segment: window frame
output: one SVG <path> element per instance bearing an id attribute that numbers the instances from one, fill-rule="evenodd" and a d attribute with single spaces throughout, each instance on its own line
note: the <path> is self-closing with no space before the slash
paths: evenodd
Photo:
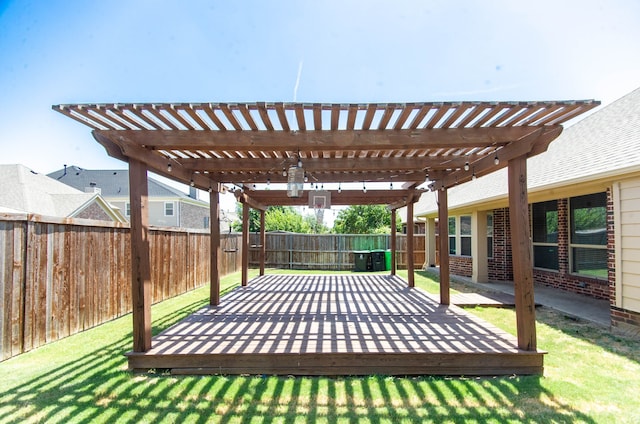
<path id="1" fill-rule="evenodd" d="M 175 202 L 171 201 L 166 201 L 165 200 L 163 209 L 165 218 L 166 217 L 174 217 L 175 215 Z M 166 208 L 170 205 L 171 207 L 171 213 L 168 213 L 168 208 Z"/>
<path id="2" fill-rule="evenodd" d="M 607 217 L 607 196 L 606 192 L 599 192 L 586 195 L 573 197 L 569 198 L 568 205 L 569 237 L 568 244 L 569 266 L 570 274 L 583 277 L 601 280 L 608 280 L 608 240 Z M 604 238 L 603 243 L 599 244 L 578 243 L 573 241 L 576 237 L 575 219 L 574 214 L 574 204 L 590 197 L 597 201 L 602 200 L 603 203 L 590 208 L 602 208 L 604 213 L 603 219 L 604 219 L 603 227 L 598 228 L 604 232 Z M 575 249 L 589 250 L 593 251 L 604 252 L 604 275 L 600 276 L 589 273 L 581 272 L 577 269 Z M 597 199 L 596 197 L 602 197 L 602 199 Z M 585 208 L 575 208 L 576 209 L 587 209 Z"/>
<path id="3" fill-rule="evenodd" d="M 533 268 L 555 272 L 559 272 L 560 268 L 558 234 L 558 220 L 559 216 L 558 205 L 558 200 L 552 200 L 548 201 L 531 203 L 531 232 Z M 555 250 L 555 267 L 543 266 L 540 264 L 536 264 L 536 254 L 537 248 L 543 248 Z M 544 224 L 545 234 L 544 232 L 545 239 L 544 241 L 536 240 L 538 233 L 536 230 L 537 217 L 539 216 L 536 210 L 540 206 L 544 215 L 545 226 Z M 547 240 L 549 236 L 549 228 L 547 228 L 548 216 L 548 212 L 555 212 L 556 216 L 556 239 L 554 243 Z"/>
<path id="4" fill-rule="evenodd" d="M 457 242 L 456 244 L 457 228 L 458 228 L 456 216 L 449 216 L 448 219 L 448 229 L 449 251 L 449 255 L 457 255 Z M 451 231 L 452 227 L 453 222 L 453 235 Z"/>
<path id="5" fill-rule="evenodd" d="M 459 231 L 458 235 L 460 242 L 459 256 L 470 257 L 472 256 L 472 242 L 473 244 L 472 235 L 472 215 L 461 215 L 457 217 L 459 225 L 458 224 Z M 466 231 L 463 231 L 463 218 L 466 220 L 468 217 L 468 235 Z M 468 255 L 464 250 L 468 247 Z M 468 246 L 465 246 L 465 243 L 468 243 Z"/>

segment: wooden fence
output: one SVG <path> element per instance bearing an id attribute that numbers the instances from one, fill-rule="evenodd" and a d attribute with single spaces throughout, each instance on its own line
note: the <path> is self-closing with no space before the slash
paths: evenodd
<path id="1" fill-rule="evenodd" d="M 265 266 L 273 268 L 304 269 L 333 270 L 350 270 L 354 268 L 354 251 L 369 250 L 386 250 L 390 248 L 390 235 L 361 235 L 323 234 L 267 233 L 266 238 L 266 249 Z M 414 235 L 414 263 L 420 268 L 425 261 L 425 234 Z M 406 268 L 407 259 L 406 254 L 407 235 L 397 235 L 397 252 L 396 259 L 398 268 Z M 250 265 L 255 266 L 259 264 L 259 234 L 252 233 L 250 237 Z"/>
<path id="2" fill-rule="evenodd" d="M 31 215 L 8 214 L 0 216 L 0 303 L 3 307 L 0 313 L 0 361 L 58 339 L 77 333 L 131 312 L 130 259 L 130 235 L 128 226 L 76 219 L 47 218 Z M 210 281 L 209 251 L 209 234 L 205 232 L 167 229 L 152 229 L 149 233 L 151 260 L 152 302 L 158 302 L 204 285 Z M 241 263 L 235 257 L 223 254 L 220 260 L 221 275 L 239 270 Z M 238 238 L 236 234 L 222 237 Z"/>
<path id="3" fill-rule="evenodd" d="M 34 215 L 0 214 L 0 349 L 0 360 L 4 360 L 48 343 L 93 327 L 131 312 L 130 227 L 119 224 L 99 223 L 90 220 L 46 218 Z M 168 229 L 151 229 L 148 236 L 151 255 L 152 303 L 158 302 L 207 284 L 210 280 L 209 251 L 209 232 Z M 266 239 L 266 267 L 280 268 L 340 270 L 353 269 L 353 250 L 388 249 L 390 235 L 310 235 L 269 232 Z M 221 276 L 241 269 L 241 234 L 222 234 L 220 264 Z M 424 261 L 424 235 L 415 235 L 415 265 L 419 268 Z M 406 267 L 406 236 L 398 235 L 398 268 Z M 254 247 L 250 252 L 251 265 L 259 264 L 259 250 Z M 259 236 L 251 233 L 251 245 L 257 245 Z"/>

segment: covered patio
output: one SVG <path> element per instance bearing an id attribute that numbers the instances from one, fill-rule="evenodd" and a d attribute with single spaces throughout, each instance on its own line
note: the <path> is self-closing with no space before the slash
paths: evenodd
<path id="1" fill-rule="evenodd" d="M 527 189 L 526 159 L 545 151 L 550 142 L 561 133 L 563 123 L 597 106 L 595 101 L 569 101 L 565 102 L 497 102 L 370 104 L 244 103 L 228 104 L 121 104 L 57 105 L 54 109 L 92 128 L 94 138 L 105 147 L 109 155 L 129 163 L 131 201 L 131 240 L 134 344 L 130 360 L 130 368 L 149 368 L 150 363 L 140 360 L 162 342 L 151 338 L 150 291 L 150 260 L 146 237 L 148 226 L 147 170 L 210 192 L 211 215 L 211 307 L 220 304 L 218 261 L 220 255 L 219 194 L 230 184 L 237 186 L 236 197 L 243 205 L 243 246 L 249 247 L 248 227 L 249 207 L 261 211 L 261 237 L 264 237 L 264 212 L 269 205 L 313 205 L 315 201 L 304 189 L 304 182 L 329 183 L 381 183 L 390 184 L 386 190 L 327 190 L 325 196 L 333 204 L 386 204 L 392 212 L 405 206 L 409 217 L 413 217 L 413 205 L 425 190 L 419 186 L 427 182 L 430 191 L 437 192 L 440 234 L 447 234 L 447 188 L 508 166 L 509 198 L 518 340 L 505 342 L 510 347 L 504 351 L 477 352 L 488 359 L 498 352 L 503 360 L 515 352 L 538 358 L 540 362 L 503 373 L 542 373 L 542 356 L 537 352 Z M 448 256 L 441 253 L 440 304 L 429 311 L 444 310 L 444 315 L 459 313 L 450 305 Z M 464 331 L 465 327 L 443 325 L 452 339 L 472 340 L 481 333 Z M 186 355 L 180 368 L 191 370 L 207 367 L 199 353 Z M 414 262 L 409 260 L 406 286 L 412 303 L 420 294 L 414 287 Z M 262 280 L 248 284 L 248 255 L 243 253 L 242 286 L 250 288 Z M 288 190 L 256 190 L 254 184 L 288 183 Z M 172 369 L 171 355 L 160 355 L 152 367 Z M 412 315 L 429 317 L 437 322 L 436 314 L 424 312 L 431 307 L 413 305 Z M 405 368 L 403 373 L 438 373 L 432 368 L 421 368 L 416 363 L 414 368 Z M 370 365 L 366 372 L 392 372 L 381 363 Z M 408 225 L 408 256 L 412 258 L 413 225 Z M 477 360 L 480 369 L 484 363 L 487 373 L 498 373 L 490 362 Z M 331 360 L 323 359 L 339 374 L 346 368 Z M 440 237 L 440 252 L 448 252 L 448 237 Z M 263 288 L 271 294 L 280 287 L 280 283 Z M 449 347 L 438 353 L 447 357 L 456 350 Z M 428 343 L 429 335 L 423 332 L 418 343 Z M 393 352 L 407 360 L 413 352 Z M 214 309 L 211 316 L 219 317 L 224 308 Z M 391 280 L 396 284 L 395 267 L 392 263 Z M 259 273 L 264 275 L 264 249 Z M 225 370 L 233 373 L 232 357 Z M 310 373 L 309 367 L 300 367 L 300 373 Z M 216 356 L 233 355 L 213 350 Z M 271 372 L 256 367 L 254 373 Z M 390 250 L 395 251 L 393 231 Z M 352 340 L 348 332 L 343 340 Z"/>

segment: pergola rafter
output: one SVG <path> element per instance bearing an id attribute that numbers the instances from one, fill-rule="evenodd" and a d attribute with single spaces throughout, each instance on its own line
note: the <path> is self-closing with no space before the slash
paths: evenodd
<path id="1" fill-rule="evenodd" d="M 571 101 L 567 102 L 466 102 L 373 104 L 241 103 L 118 104 L 58 105 L 54 109 L 94 129 L 94 136 L 114 156 L 142 158 L 156 172 L 166 175 L 170 167 L 174 178 L 186 184 L 192 181 L 200 188 L 218 190 L 218 183 L 244 183 L 283 182 L 282 170 L 302 160 L 311 181 L 322 182 L 423 182 L 437 177 L 436 186 L 447 188 L 476 176 L 498 169 L 489 158 L 497 152 L 504 158 L 502 167 L 512 157 L 522 154 L 522 143 L 527 153 L 545 151 L 547 136 L 561 130 L 560 124 L 596 106 L 594 101 Z"/>

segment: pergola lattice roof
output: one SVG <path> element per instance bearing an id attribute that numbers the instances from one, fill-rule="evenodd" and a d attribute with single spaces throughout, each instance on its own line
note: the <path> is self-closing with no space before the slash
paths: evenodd
<path id="1" fill-rule="evenodd" d="M 95 137 L 112 156 L 125 160 L 132 158 L 146 163 L 151 170 L 186 183 L 193 181 L 198 187 L 218 189 L 217 183 L 246 184 L 287 181 L 282 171 L 301 160 L 311 182 L 397 182 L 415 186 L 427 180 L 435 181 L 431 188 L 449 187 L 504 166 L 510 158 L 541 153 L 562 130 L 561 124 L 597 106 L 599 102 L 588 100 L 548 102 L 470 102 L 363 104 L 277 103 L 82 104 L 53 106 L 56 110 L 92 128 Z"/>

